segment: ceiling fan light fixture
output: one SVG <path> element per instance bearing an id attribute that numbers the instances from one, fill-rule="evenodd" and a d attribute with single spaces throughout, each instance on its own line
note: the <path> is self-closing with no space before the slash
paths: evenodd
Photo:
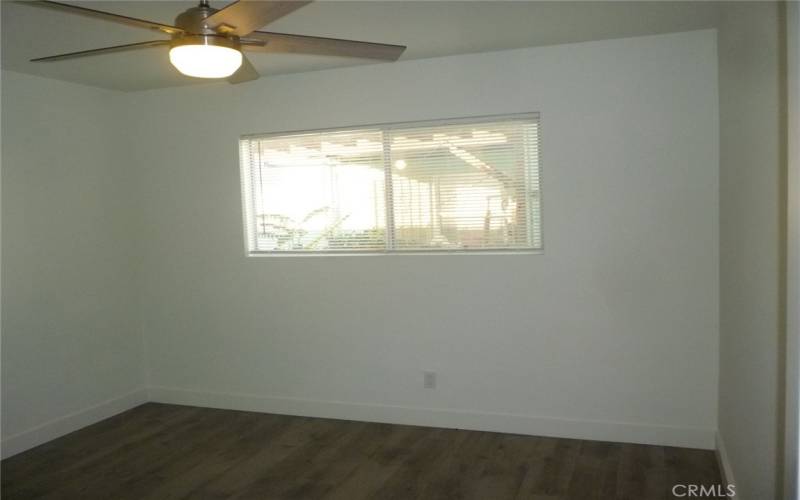
<path id="1" fill-rule="evenodd" d="M 184 75 L 200 78 L 227 78 L 236 72 L 242 64 L 243 56 L 236 43 L 226 38 L 217 36 L 193 36 L 184 38 L 171 47 L 169 55 L 170 61 L 175 68 Z"/>
<path id="2" fill-rule="evenodd" d="M 404 52 L 405 46 L 301 35 L 258 31 L 262 27 L 312 2 L 314 0 L 235 0 L 220 9 L 211 7 L 208 0 L 199 0 L 199 5 L 187 9 L 177 15 L 173 25 L 164 24 L 52 0 L 21 2 L 28 5 L 48 8 L 158 32 L 171 38 L 138 42 L 35 58 L 30 62 L 47 62 L 155 47 L 170 47 L 169 60 L 181 74 L 204 79 L 227 79 L 232 85 L 258 79 L 259 72 L 243 53 L 243 49 L 250 51 L 298 53 L 365 58 L 394 61 Z"/>

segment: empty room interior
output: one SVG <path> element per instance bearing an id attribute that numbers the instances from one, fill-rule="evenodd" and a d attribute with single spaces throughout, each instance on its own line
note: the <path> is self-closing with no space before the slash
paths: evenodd
<path id="1" fill-rule="evenodd" d="M 800 5 L 794 1 L 258 1 L 1 1 L 1 104 L 2 499 L 408 499 L 655 500 L 676 498 L 797 499 L 800 300 Z"/>

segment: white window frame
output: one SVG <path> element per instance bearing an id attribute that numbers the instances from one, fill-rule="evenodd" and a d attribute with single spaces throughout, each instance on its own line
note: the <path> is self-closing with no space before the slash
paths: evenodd
<path id="1" fill-rule="evenodd" d="M 487 115 L 444 119 L 385 123 L 263 133 L 242 135 L 239 139 L 240 161 L 240 177 L 245 255 L 249 257 L 292 257 L 359 256 L 424 255 L 544 255 L 544 235 L 542 157 L 541 151 L 542 121 L 540 112 L 526 112 L 511 114 Z M 386 248 L 382 250 L 321 250 L 317 251 L 265 250 L 253 250 L 253 239 L 257 228 L 251 226 L 250 214 L 255 208 L 255 201 L 252 196 L 252 184 L 251 163 L 248 158 L 250 154 L 244 152 L 245 146 L 249 141 L 277 137 L 328 132 L 342 132 L 369 129 L 391 130 L 418 127 L 442 126 L 475 123 L 486 121 L 537 120 L 537 174 L 539 189 L 537 193 L 539 205 L 539 239 L 541 243 L 538 247 L 522 248 L 497 248 L 483 249 L 479 248 L 430 250 L 426 249 L 399 250 L 393 247 L 390 240 L 394 238 L 393 212 L 392 187 L 391 170 L 386 170 L 387 179 L 385 188 L 386 220 Z M 384 157 L 390 153 L 384 143 Z M 530 216 L 527 223 L 531 224 Z"/>

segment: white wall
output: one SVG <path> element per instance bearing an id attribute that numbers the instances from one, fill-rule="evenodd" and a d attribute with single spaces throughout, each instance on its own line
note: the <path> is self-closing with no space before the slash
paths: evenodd
<path id="1" fill-rule="evenodd" d="M 129 152 L 117 127 L 121 102 L 116 93 L 7 72 L 2 73 L 2 276 L 2 424 L 4 457 L 95 421 L 144 399 L 142 345 L 136 279 L 136 255 L 140 229 L 134 208 L 135 176 L 125 158 Z"/>
<path id="2" fill-rule="evenodd" d="M 780 305 L 782 180 L 780 150 L 781 133 L 779 114 L 779 21 L 777 3 L 730 2 L 723 11 L 719 41 L 720 111 L 720 347 L 719 431 L 729 469 L 729 480 L 736 480 L 738 497 L 748 500 L 776 499 L 780 467 L 780 443 L 783 437 L 780 426 L 783 367 L 780 339 Z"/>
<path id="3" fill-rule="evenodd" d="M 716 424 L 718 321 L 718 106 L 715 31 L 669 35 L 404 62 L 268 78 L 239 86 L 214 85 L 131 94 L 124 97 L 130 112 L 130 158 L 143 174 L 145 278 L 143 296 L 151 397 L 157 400 L 296 413 L 712 448 Z M 244 256 L 236 140 L 242 134 L 517 112 L 542 112 L 545 255 L 248 258 Z M 434 391 L 422 389 L 421 370 L 437 370 L 440 386 Z"/>
<path id="4" fill-rule="evenodd" d="M 797 500 L 800 496 L 798 486 L 800 443 L 798 402 L 800 398 L 800 2 L 788 2 L 786 8 L 787 54 L 787 149 L 788 163 L 787 182 L 788 186 L 787 207 L 787 291 L 786 352 L 787 356 L 786 397 L 784 487 L 784 498 L 788 500 Z"/>

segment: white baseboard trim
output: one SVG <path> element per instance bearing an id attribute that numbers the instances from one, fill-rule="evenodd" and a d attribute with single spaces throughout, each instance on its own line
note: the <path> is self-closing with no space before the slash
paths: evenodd
<path id="1" fill-rule="evenodd" d="M 0 445 L 2 452 L 2 458 L 6 458 L 27 450 L 115 415 L 147 402 L 148 398 L 147 389 L 141 388 L 119 397 L 105 401 L 96 405 L 55 419 L 30 429 L 5 438 Z"/>
<path id="2" fill-rule="evenodd" d="M 706 449 L 715 450 L 715 429 L 556 418 L 516 414 L 481 412 L 316 400 L 285 397 L 270 397 L 197 391 L 164 387 L 150 387 L 149 393 L 150 400 L 154 402 L 280 414 L 374 422 L 486 431 L 604 441 L 623 442 Z"/>
<path id="3" fill-rule="evenodd" d="M 722 477 L 722 483 L 725 485 L 736 484 L 731 466 L 725 446 L 721 435 L 718 431 L 716 434 L 716 455 Z M 738 493 L 735 497 L 738 500 L 742 500 Z"/>

